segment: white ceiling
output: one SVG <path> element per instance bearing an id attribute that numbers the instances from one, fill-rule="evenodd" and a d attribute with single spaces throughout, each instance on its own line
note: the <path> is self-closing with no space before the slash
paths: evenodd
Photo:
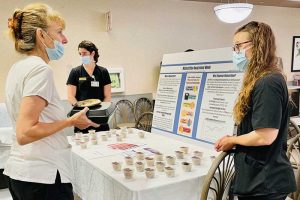
<path id="1" fill-rule="evenodd" d="M 232 0 L 184 0 L 186 1 L 190 1 L 207 2 L 211 2 L 223 4 L 228 3 L 246 3 L 244 2 L 250 3 L 255 5 L 270 6 L 287 7 L 289 7 L 300 8 L 300 0 L 234 0 L 236 1 Z"/>

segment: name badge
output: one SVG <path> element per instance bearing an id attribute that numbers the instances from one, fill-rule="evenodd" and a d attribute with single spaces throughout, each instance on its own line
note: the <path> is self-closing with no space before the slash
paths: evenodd
<path id="1" fill-rule="evenodd" d="M 86 77 L 79 77 L 79 81 L 86 81 Z"/>
<path id="2" fill-rule="evenodd" d="M 91 87 L 99 87 L 99 81 L 91 81 Z"/>

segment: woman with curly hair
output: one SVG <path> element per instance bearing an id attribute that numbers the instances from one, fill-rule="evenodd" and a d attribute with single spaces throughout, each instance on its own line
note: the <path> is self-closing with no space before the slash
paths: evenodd
<path id="1" fill-rule="evenodd" d="M 244 77 L 242 86 L 233 111 L 235 121 L 238 126 L 238 131 L 237 136 L 224 136 L 215 143 L 215 149 L 218 151 L 226 151 L 232 149 L 235 145 L 235 176 L 233 184 L 233 193 L 237 196 L 239 200 L 284 200 L 288 194 L 296 190 L 295 177 L 290 163 L 286 155 L 287 145 L 287 132 L 289 116 L 289 112 L 288 105 L 289 101 L 286 81 L 281 68 L 277 67 L 276 62 L 277 61 L 275 39 L 274 35 L 269 25 L 263 23 L 252 21 L 238 29 L 235 34 L 233 40 L 233 61 L 240 70 L 244 71 Z"/>

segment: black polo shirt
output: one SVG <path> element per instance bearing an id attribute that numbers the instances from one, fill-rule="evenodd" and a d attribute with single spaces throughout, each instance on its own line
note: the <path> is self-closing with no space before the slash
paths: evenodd
<path id="1" fill-rule="evenodd" d="M 77 67 L 72 69 L 70 73 L 67 81 L 67 85 L 73 85 L 77 87 L 76 94 L 75 98 L 79 101 L 87 99 L 100 99 L 102 102 L 104 99 L 104 86 L 110 84 L 111 84 L 111 82 L 109 74 L 107 70 L 103 67 L 96 65 L 93 72 L 93 77 L 90 76 L 86 71 L 83 66 L 84 65 L 81 65 Z M 99 82 L 99 86 L 97 87 L 93 87 L 92 84 L 93 81 Z"/>
<path id="2" fill-rule="evenodd" d="M 267 146 L 250 147 L 238 145 L 237 144 L 235 158 L 235 167 L 236 171 L 233 189 L 235 194 L 239 196 L 254 196 L 284 193 L 290 193 L 296 190 L 295 177 L 289 161 L 286 155 L 287 145 L 287 132 L 289 116 L 288 107 L 288 93 L 286 83 L 284 78 L 281 74 L 275 73 L 267 75 L 256 82 L 252 92 L 248 112 L 242 121 L 238 129 L 238 135 L 243 135 L 260 128 L 272 128 L 279 129 L 278 136 L 272 144 Z"/>

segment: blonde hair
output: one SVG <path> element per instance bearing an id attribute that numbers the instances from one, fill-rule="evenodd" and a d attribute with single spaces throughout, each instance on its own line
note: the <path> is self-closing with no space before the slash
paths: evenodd
<path id="1" fill-rule="evenodd" d="M 233 111 L 234 119 L 237 124 L 240 124 L 243 119 L 249 110 L 249 106 L 251 94 L 255 84 L 259 79 L 265 76 L 270 73 L 275 72 L 282 74 L 282 70 L 276 66 L 277 57 L 276 56 L 276 51 L 275 38 L 273 33 L 269 25 L 262 23 L 252 21 L 238 29 L 235 34 L 242 32 L 247 32 L 250 36 L 249 40 L 252 42 L 252 56 L 247 67 L 245 72 L 241 90 L 238 97 Z"/>
<path id="2" fill-rule="evenodd" d="M 52 8 L 45 4 L 39 3 L 35 3 L 28 5 L 22 9 L 16 9 L 13 14 L 11 18 L 8 19 L 8 24 L 9 32 L 15 43 L 15 48 L 17 52 L 22 53 L 27 53 L 31 51 L 35 48 L 36 42 L 36 30 L 39 28 L 46 30 L 51 22 L 56 22 L 60 24 L 65 29 L 65 22 L 59 13 L 53 10 Z"/>

